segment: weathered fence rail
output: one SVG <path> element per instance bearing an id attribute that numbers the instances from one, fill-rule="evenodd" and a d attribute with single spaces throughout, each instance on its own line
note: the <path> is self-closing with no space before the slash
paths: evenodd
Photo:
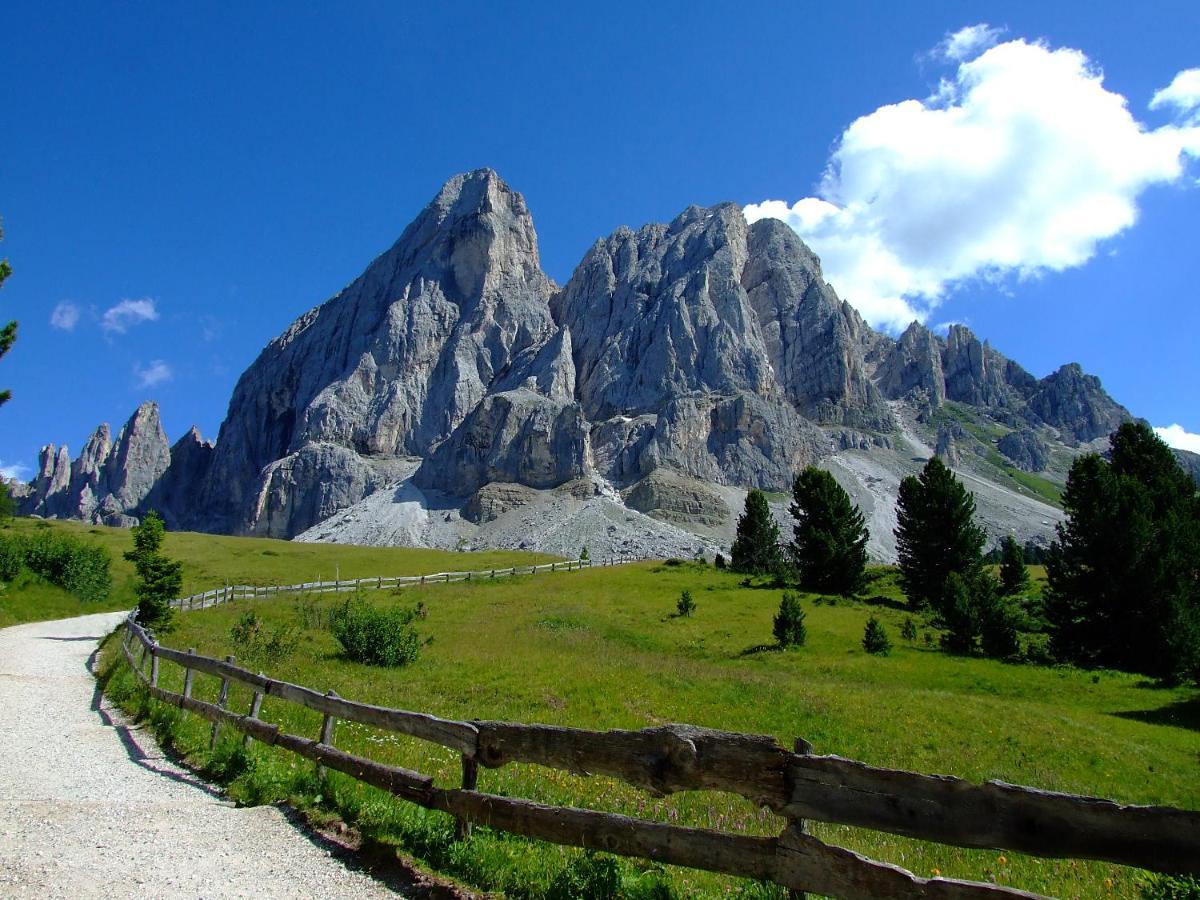
<path id="1" fill-rule="evenodd" d="M 638 731 L 599 731 L 487 721 L 456 721 L 425 714 L 364 704 L 250 672 L 235 664 L 161 646 L 130 616 L 120 639 L 126 660 L 154 698 L 207 718 L 217 731 L 227 726 L 267 745 L 282 748 L 430 809 L 447 812 L 459 819 L 461 836 L 475 823 L 547 841 L 774 882 L 788 888 L 847 898 L 973 898 L 1035 895 L 1002 886 L 940 878 L 926 879 L 817 840 L 802 830 L 806 819 L 857 826 L 963 847 L 1015 850 L 1041 856 L 1103 860 L 1162 872 L 1200 874 L 1200 812 L 1157 806 L 1135 806 L 993 782 L 978 785 L 961 779 L 878 768 L 835 756 L 811 755 L 804 740 L 791 753 L 769 737 L 715 731 L 688 725 L 672 725 Z M 497 768 L 515 762 L 533 763 L 581 775 L 607 775 L 658 795 L 687 790 L 716 790 L 740 795 L 783 816 L 790 823 L 777 838 L 737 835 L 635 819 L 602 811 L 550 806 L 476 790 L 475 767 Z M 333 745 L 336 720 L 355 721 L 419 738 L 463 754 L 463 787 L 439 787 L 430 776 L 341 751 Z M 260 718 L 263 696 L 278 698 L 324 714 L 320 740 L 291 734 Z M 215 705 L 191 696 L 196 672 L 222 679 L 221 699 Z M 182 695 L 159 687 L 159 659 L 184 667 Z M 224 708 L 231 680 L 254 690 L 249 712 L 243 714 Z"/>
<path id="2" fill-rule="evenodd" d="M 544 564 L 406 576 L 379 576 L 355 579 L 307 582 L 288 585 L 230 585 L 172 600 L 170 606 L 185 610 L 202 609 L 237 600 L 252 599 L 291 593 L 303 593 L 312 594 L 354 592 L 360 590 L 393 589 L 422 585 L 488 579 L 543 573 L 568 572 L 595 567 L 605 567 L 643 560 L 645 557 L 630 555 L 614 555 L 595 561 L 588 559 L 578 559 Z"/>

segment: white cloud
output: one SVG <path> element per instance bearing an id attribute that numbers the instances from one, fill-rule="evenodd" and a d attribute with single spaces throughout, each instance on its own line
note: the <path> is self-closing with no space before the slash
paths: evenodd
<path id="1" fill-rule="evenodd" d="M 1181 180 L 1188 158 L 1200 158 L 1200 127 L 1169 125 L 1150 131 L 1132 116 L 1123 97 L 1104 88 L 1102 76 L 1082 52 L 1018 40 L 1002 43 L 962 63 L 932 98 L 887 105 L 855 121 L 843 132 L 815 196 L 792 203 L 770 200 L 744 208 L 749 221 L 771 216 L 787 222 L 821 256 L 828 281 L 874 325 L 898 330 L 914 318 L 924 319 L 956 284 L 971 279 L 1023 278 L 1082 265 L 1096 253 L 1098 244 L 1130 227 L 1137 218 L 1137 198 L 1148 186 Z M 966 39 L 954 44 L 966 52 Z"/>
<path id="2" fill-rule="evenodd" d="M 159 317 L 155 301 L 149 298 L 141 299 L 125 299 L 105 311 L 101 318 L 101 327 L 107 333 L 123 334 L 132 326 L 148 321 L 157 321 Z"/>
<path id="3" fill-rule="evenodd" d="M 1149 105 L 1152 110 L 1172 106 L 1183 120 L 1191 124 L 1200 124 L 1200 67 L 1180 71 L 1168 86 L 1155 92 Z"/>
<path id="4" fill-rule="evenodd" d="M 173 372 L 169 365 L 163 360 L 152 360 L 145 368 L 139 363 L 135 363 L 133 371 L 138 380 L 138 387 L 143 388 L 149 388 L 170 380 L 173 376 Z"/>
<path id="5" fill-rule="evenodd" d="M 67 331 L 73 331 L 80 318 L 80 310 L 77 305 L 69 301 L 61 301 L 54 308 L 51 314 L 50 321 L 51 326 L 57 329 Z"/>
<path id="6" fill-rule="evenodd" d="M 1196 453 L 1200 453 L 1200 434 L 1188 433 L 1179 423 L 1164 427 L 1155 427 L 1154 431 L 1163 441 L 1173 448 L 1190 451 Z"/>
<path id="7" fill-rule="evenodd" d="M 996 44 L 1000 37 L 1005 33 L 1006 29 L 993 27 L 984 22 L 976 25 L 967 26 L 953 33 L 948 33 L 943 40 L 934 50 L 934 55 L 950 61 L 959 62 L 972 58 L 982 51 Z"/>
<path id="8" fill-rule="evenodd" d="M 21 481 L 28 481 L 32 474 L 30 467 L 20 463 L 15 463 L 7 464 L 0 460 L 0 479 L 5 479 Z"/>

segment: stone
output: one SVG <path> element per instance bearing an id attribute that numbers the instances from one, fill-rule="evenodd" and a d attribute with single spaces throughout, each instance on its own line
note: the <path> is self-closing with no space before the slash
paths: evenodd
<path id="1" fill-rule="evenodd" d="M 732 512 L 723 497 L 702 482 L 665 469 L 658 469 L 635 484 L 622 495 L 627 506 L 659 520 L 685 526 L 698 525 L 719 528 L 728 522 Z"/>
<path id="2" fill-rule="evenodd" d="M 997 449 L 1018 468 L 1028 472 L 1039 472 L 1046 469 L 1049 458 L 1049 449 L 1046 443 L 1031 430 L 1027 428 L 1010 432 L 1002 437 L 997 444 Z"/>
<path id="3" fill-rule="evenodd" d="M 1132 420 L 1131 414 L 1111 398 L 1103 388 L 1099 378 L 1085 373 L 1077 363 L 1069 363 L 1040 381 L 1028 404 L 1028 409 L 1035 422 L 1044 422 L 1059 429 L 1067 438 L 1086 442 L 1108 435 L 1126 421 Z"/>

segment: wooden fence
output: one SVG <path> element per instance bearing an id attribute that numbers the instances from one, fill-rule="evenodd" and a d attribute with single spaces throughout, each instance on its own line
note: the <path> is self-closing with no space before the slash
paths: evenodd
<path id="1" fill-rule="evenodd" d="M 1102 860 L 1163 872 L 1200 874 L 1200 812 L 1153 806 L 1135 806 L 993 782 L 980 785 L 956 778 L 877 768 L 835 756 L 817 756 L 802 739 L 791 753 L 767 737 L 672 725 L 638 731 L 598 731 L 486 721 L 452 721 L 425 714 L 359 703 L 240 669 L 232 656 L 222 661 L 161 646 L 130 616 L 120 639 L 126 659 L 153 698 L 210 719 L 214 747 L 221 728 L 233 728 L 267 745 L 282 748 L 424 807 L 454 815 L 464 838 L 474 823 L 546 841 L 771 882 L 792 889 L 845 898 L 982 898 L 1036 895 L 1006 887 L 942 878 L 927 879 L 822 842 L 805 832 L 805 819 L 845 824 L 964 847 L 1014 850 L 1041 856 Z M 517 762 L 532 763 L 581 775 L 606 775 L 658 795 L 687 790 L 716 790 L 740 795 L 786 818 L 790 822 L 778 837 L 739 835 L 641 820 L 595 810 L 551 806 L 477 791 L 478 767 L 495 768 Z M 334 746 L 334 723 L 344 719 L 419 738 L 454 750 L 462 755 L 462 787 L 441 787 L 429 776 L 341 751 Z M 324 715 L 319 739 L 290 734 L 259 717 L 264 696 L 298 704 Z M 158 686 L 161 659 L 184 667 L 182 695 Z M 253 698 L 246 715 L 225 708 L 231 681 L 251 687 Z M 196 672 L 221 679 L 217 704 L 192 696 Z"/>
<path id="2" fill-rule="evenodd" d="M 316 594 L 325 593 L 355 592 L 359 590 L 394 589 L 420 585 L 489 579 L 519 575 L 577 571 L 584 568 L 612 566 L 641 560 L 646 557 L 627 555 L 613 555 L 600 560 L 578 559 L 544 564 L 470 571 L 448 572 L 411 576 L 385 576 L 329 581 L 318 581 L 288 585 L 255 586 L 251 585 L 230 585 L 172 600 L 169 605 L 182 610 L 198 610 L 237 600 L 260 598 L 281 594 L 302 593 Z"/>

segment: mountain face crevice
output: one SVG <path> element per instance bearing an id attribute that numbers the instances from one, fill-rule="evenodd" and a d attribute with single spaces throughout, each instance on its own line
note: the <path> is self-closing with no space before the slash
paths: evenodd
<path id="1" fill-rule="evenodd" d="M 513 498 L 594 479 L 596 492 L 622 490 L 643 505 L 661 502 L 677 517 L 685 509 L 727 509 L 708 495 L 720 487 L 788 489 L 797 470 L 840 451 L 890 448 L 898 430 L 894 403 L 926 422 L 948 403 L 966 404 L 1023 433 L 1002 448 L 1019 467 L 1043 466 L 1048 455 L 1037 428 L 1078 444 L 1105 435 L 1130 415 L 1074 364 L 1040 381 L 958 324 L 943 338 L 916 322 L 897 339 L 874 332 L 824 279 L 819 258 L 782 221 L 762 220 L 748 226 L 739 206 L 690 207 L 669 223 L 618 229 L 592 246 L 561 289 L 541 269 L 536 231 L 525 200 L 489 169 L 452 177 L 396 241 L 339 294 L 300 316 L 265 348 L 237 382 L 215 447 L 192 430 L 171 448 L 163 434 L 156 404 L 143 404 L 114 440 L 106 425 L 99 428 L 73 463 L 65 447 L 43 447 L 37 477 L 20 491 L 23 512 L 123 525 L 157 508 L 172 527 L 289 538 L 412 474 L 413 486 L 465 501 L 478 519 L 495 514 Z M 710 486 L 683 488 L 687 478 Z"/>

